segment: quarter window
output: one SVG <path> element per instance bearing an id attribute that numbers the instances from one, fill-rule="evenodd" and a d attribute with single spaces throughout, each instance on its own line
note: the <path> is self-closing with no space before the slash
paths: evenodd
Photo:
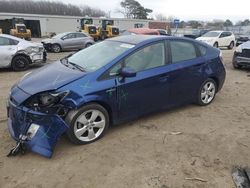
<path id="1" fill-rule="evenodd" d="M 172 63 L 177 63 L 179 62 L 193 59 L 197 57 L 196 52 L 195 46 L 192 43 L 183 41 L 171 41 L 170 44 L 172 56 Z"/>

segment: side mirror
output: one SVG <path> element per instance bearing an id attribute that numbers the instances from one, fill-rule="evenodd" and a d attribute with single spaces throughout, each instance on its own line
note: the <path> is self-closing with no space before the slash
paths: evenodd
<path id="1" fill-rule="evenodd" d="M 120 76 L 124 78 L 127 77 L 135 77 L 136 75 L 135 69 L 134 71 L 133 69 L 128 67 L 123 67 L 125 68 L 122 68 L 120 72 Z"/>

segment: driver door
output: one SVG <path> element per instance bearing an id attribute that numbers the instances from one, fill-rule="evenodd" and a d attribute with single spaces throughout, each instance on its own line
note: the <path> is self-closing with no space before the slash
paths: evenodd
<path id="1" fill-rule="evenodd" d="M 170 90 L 169 89 L 168 74 L 169 70 L 167 65 L 168 59 L 166 55 L 165 46 L 165 42 L 158 42 L 145 47 L 137 51 L 123 60 L 123 62 L 117 65 L 114 69 L 118 69 L 124 67 L 128 67 L 136 72 L 136 76 L 128 78 L 116 77 L 117 89 L 117 96 L 119 116 L 120 120 L 126 120 L 135 118 L 143 114 L 158 110 L 165 107 L 170 102 L 169 99 Z"/>

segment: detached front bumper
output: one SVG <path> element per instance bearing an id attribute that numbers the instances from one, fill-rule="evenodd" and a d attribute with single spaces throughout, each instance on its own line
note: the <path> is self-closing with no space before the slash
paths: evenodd
<path id="1" fill-rule="evenodd" d="M 13 138 L 18 141 L 20 137 L 25 136 L 27 138 L 24 143 L 27 149 L 46 157 L 51 157 L 53 153 L 54 148 L 59 138 L 68 128 L 67 124 L 57 115 L 51 115 L 38 112 L 29 109 L 23 106 L 19 106 L 15 104 L 10 99 L 7 103 L 8 127 L 10 133 Z"/>

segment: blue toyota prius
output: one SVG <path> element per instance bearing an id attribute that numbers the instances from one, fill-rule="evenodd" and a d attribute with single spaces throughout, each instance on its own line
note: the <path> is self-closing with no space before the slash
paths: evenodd
<path id="1" fill-rule="evenodd" d="M 27 149 L 47 157 L 51 157 L 58 138 L 65 133 L 74 144 L 85 144 L 93 142 L 102 137 L 110 125 L 128 121 L 150 113 L 190 103 L 196 103 L 203 106 L 211 103 L 215 97 L 216 93 L 222 88 L 225 78 L 225 72 L 220 51 L 203 43 L 191 39 L 161 36 L 131 35 L 133 36 L 124 36 L 108 39 L 44 67 L 24 76 L 17 84 L 12 87 L 7 105 L 8 115 L 8 126 L 11 136 L 18 142 L 8 155 L 15 155 L 19 152 Z"/>

